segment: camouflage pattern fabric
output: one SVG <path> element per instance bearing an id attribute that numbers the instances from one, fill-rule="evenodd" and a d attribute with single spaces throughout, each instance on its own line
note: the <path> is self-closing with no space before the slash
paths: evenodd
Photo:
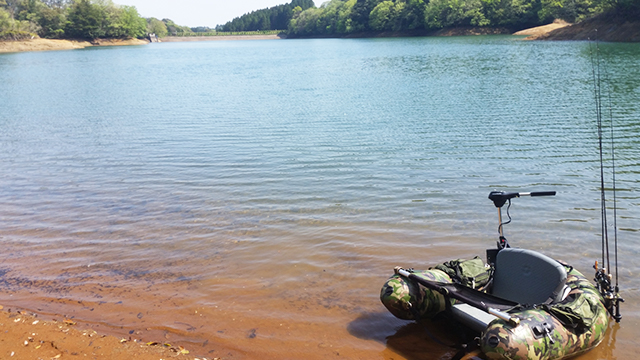
<path id="1" fill-rule="evenodd" d="M 437 314 L 445 310 L 447 306 L 445 298 L 442 294 L 423 287 L 411 280 L 398 275 L 395 275 L 388 279 L 382 288 L 380 296 L 382 302 L 389 311 L 395 316 L 401 319 L 408 320 L 417 320 L 425 318 L 432 318 Z M 415 274 L 427 280 L 441 282 L 452 283 L 451 278 L 442 270 L 435 270 L 416 271 Z"/>
<path id="2" fill-rule="evenodd" d="M 604 337 L 608 324 L 607 312 L 602 298 L 596 288 L 579 272 L 575 270 L 571 270 L 568 275 L 566 284 L 572 289 L 572 301 L 589 303 L 590 327 L 573 329 L 565 327 L 558 319 L 545 310 L 541 309 L 534 309 L 522 311 L 514 311 L 510 313 L 520 319 L 520 324 L 515 327 L 500 319 L 493 320 L 481 336 L 481 349 L 487 359 L 530 360 L 548 360 L 562 359 L 573 356 L 591 349 L 598 345 Z M 543 331 L 544 327 L 550 329 L 548 335 Z"/>

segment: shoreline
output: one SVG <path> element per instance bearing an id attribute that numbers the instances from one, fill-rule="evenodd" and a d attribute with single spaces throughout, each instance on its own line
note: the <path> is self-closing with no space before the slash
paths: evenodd
<path id="1" fill-rule="evenodd" d="M 205 41 L 221 41 L 244 40 L 273 40 L 286 39 L 286 37 L 279 35 L 223 35 L 219 36 L 187 36 L 181 37 L 175 36 L 171 36 L 160 38 L 160 43 L 169 42 L 182 42 Z"/>
<path id="2" fill-rule="evenodd" d="M 580 41 L 593 40 L 609 42 L 640 42 L 640 19 L 633 19 L 625 14 L 613 13 L 605 13 L 575 24 L 532 36 L 529 40 L 539 40 Z"/>
<path id="3" fill-rule="evenodd" d="M 340 36 L 303 37 L 306 38 L 370 38 L 393 37 L 448 36 L 464 36 L 508 34 L 519 36 L 528 36 L 523 40 L 587 40 L 593 36 L 595 29 L 599 29 L 602 36 L 597 40 L 619 42 L 640 42 L 640 21 L 630 21 L 617 14 L 603 14 L 576 24 L 571 24 L 561 20 L 557 20 L 550 24 L 522 30 L 514 33 L 505 28 L 490 28 L 474 27 L 448 28 L 435 31 L 420 30 L 408 32 L 393 32 L 348 34 Z M 47 39 L 37 38 L 28 40 L 12 41 L 0 41 L 0 53 L 12 53 L 38 51 L 71 50 L 97 46 L 118 46 L 145 45 L 151 42 L 146 39 L 98 39 L 91 42 L 86 40 Z M 249 40 L 276 40 L 287 39 L 286 35 L 235 35 L 213 36 L 194 36 L 182 37 L 172 36 L 161 38 L 160 42 L 228 41 Z"/>
<path id="4" fill-rule="evenodd" d="M 69 39 L 47 39 L 37 38 L 35 39 L 12 41 L 0 41 L 0 54 L 39 51 L 47 51 L 66 50 L 83 49 L 89 47 L 114 46 L 146 45 L 151 42 L 146 39 L 98 39 L 93 41 Z M 225 41 L 248 40 L 274 40 L 285 39 L 285 36 L 277 35 L 226 35 L 224 36 L 217 36 L 169 37 L 161 38 L 159 42 L 182 42 L 205 41 Z"/>
<path id="5" fill-rule="evenodd" d="M 118 46 L 141 45 L 145 45 L 150 42 L 146 40 L 134 39 L 128 39 L 124 40 L 120 39 L 98 39 L 92 42 L 85 40 L 48 39 L 37 38 L 35 39 L 12 41 L 0 41 L 0 54 L 5 53 L 15 53 L 20 52 L 43 51 L 68 50 L 80 49 L 97 46 Z"/>
<path id="6" fill-rule="evenodd" d="M 513 35 L 522 36 L 529 36 L 524 40 L 533 40 L 540 36 L 543 36 L 552 32 L 556 30 L 564 28 L 573 25 L 565 21 L 556 19 L 553 23 L 537 27 L 526 29 L 513 33 Z"/>

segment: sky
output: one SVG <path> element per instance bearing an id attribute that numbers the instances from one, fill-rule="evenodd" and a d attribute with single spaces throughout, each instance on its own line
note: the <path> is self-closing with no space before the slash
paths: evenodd
<path id="1" fill-rule="evenodd" d="M 207 26 L 212 28 L 217 25 L 224 24 L 236 17 L 252 11 L 292 2 L 289 0 L 183 0 L 179 1 L 171 0 L 114 0 L 114 3 L 122 5 L 135 6 L 141 16 L 146 18 L 153 17 L 160 19 L 167 18 L 173 20 L 176 24 L 190 27 Z M 324 0 L 314 0 L 315 6 L 320 6 Z"/>

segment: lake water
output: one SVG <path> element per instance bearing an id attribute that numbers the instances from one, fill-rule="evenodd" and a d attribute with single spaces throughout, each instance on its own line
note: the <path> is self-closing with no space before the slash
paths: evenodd
<path id="1" fill-rule="evenodd" d="M 396 266 L 427 268 L 445 260 L 482 255 L 497 239 L 497 211 L 487 197 L 491 190 L 520 191 L 557 190 L 556 197 L 514 199 L 510 211 L 513 221 L 504 231 L 513 246 L 531 248 L 568 262 L 591 277 L 593 262 L 600 258 L 599 168 L 592 63 L 595 45 L 584 42 L 526 42 L 515 36 L 480 37 L 191 42 L 0 55 L 0 238 L 3 249 L 0 259 L 0 303 L 6 308 L 23 308 L 53 319 L 66 316 L 102 332 L 149 341 L 160 340 L 185 346 L 192 355 L 241 359 L 448 359 L 456 352 L 431 340 L 420 326 L 393 318 L 378 301 L 380 288 Z M 640 330 L 640 119 L 640 44 L 599 44 L 602 78 L 612 85 L 602 98 L 606 122 L 613 114 L 616 143 L 620 280 L 624 302 L 622 325 L 612 326 L 605 343 L 579 359 L 635 358 Z M 435 327 L 435 336 L 454 341 Z"/>

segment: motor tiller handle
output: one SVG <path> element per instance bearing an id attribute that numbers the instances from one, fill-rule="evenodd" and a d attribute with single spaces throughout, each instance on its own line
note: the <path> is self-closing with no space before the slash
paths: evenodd
<path id="1" fill-rule="evenodd" d="M 555 191 L 528 192 L 519 193 L 514 192 L 492 191 L 489 195 L 489 199 L 493 201 L 496 207 L 501 208 L 506 202 L 506 201 L 516 197 L 527 196 L 533 196 L 531 197 L 540 196 L 552 196 L 557 195 Z"/>

